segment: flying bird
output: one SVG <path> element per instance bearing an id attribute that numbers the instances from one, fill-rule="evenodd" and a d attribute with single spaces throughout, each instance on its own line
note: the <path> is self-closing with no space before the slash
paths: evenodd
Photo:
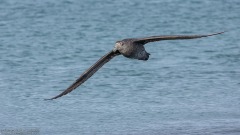
<path id="1" fill-rule="evenodd" d="M 130 38 L 121 40 L 116 42 L 114 48 L 109 52 L 103 56 L 94 64 L 83 73 L 81 75 L 76 81 L 60 94 L 52 98 L 48 99 L 49 100 L 56 99 L 60 97 L 69 93 L 85 82 L 88 79 L 104 65 L 116 56 L 122 55 L 128 58 L 134 59 L 143 60 L 145 61 L 149 59 L 149 55 L 150 55 L 145 49 L 144 45 L 150 42 L 160 41 L 165 40 L 174 40 L 193 39 L 200 38 L 221 34 L 225 32 L 220 32 L 218 33 L 202 35 L 174 35 L 158 36 L 154 36 L 142 38 Z"/>

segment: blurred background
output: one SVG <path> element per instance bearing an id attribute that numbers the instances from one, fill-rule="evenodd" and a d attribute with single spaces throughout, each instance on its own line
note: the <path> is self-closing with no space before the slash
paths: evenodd
<path id="1" fill-rule="evenodd" d="M 166 1 L 160 0 L 121 0 L 44 0 L 38 1 L 26 0 L 22 1 L 16 0 L 0 0 L 0 129 L 18 129 L 35 128 L 39 129 L 41 134 L 62 135 L 90 134 L 115 135 L 129 134 L 134 135 L 176 135 L 222 134 L 235 135 L 240 134 L 240 46 L 239 39 L 240 31 L 239 27 L 240 21 L 240 0 L 220 0 L 216 1 L 208 0 L 170 0 Z M 229 31 L 224 34 L 206 38 L 190 40 L 163 41 L 146 44 L 146 49 L 151 55 L 149 61 L 141 61 L 129 59 L 122 56 L 117 57 L 108 63 L 78 89 L 61 98 L 51 101 L 46 101 L 42 99 L 52 97 L 60 93 L 72 83 L 89 67 L 114 47 L 115 41 L 127 38 L 142 37 L 158 35 L 201 34 L 207 34 L 222 31 Z"/>

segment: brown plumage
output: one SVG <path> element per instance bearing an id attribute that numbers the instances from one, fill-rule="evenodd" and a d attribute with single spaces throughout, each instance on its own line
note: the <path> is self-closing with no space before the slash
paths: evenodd
<path id="1" fill-rule="evenodd" d="M 205 35 L 179 35 L 159 36 L 155 36 L 143 38 L 137 38 L 125 39 L 116 42 L 114 49 L 102 57 L 93 65 L 88 69 L 71 85 L 64 91 L 58 95 L 49 99 L 55 99 L 60 97 L 69 93 L 73 90 L 75 89 L 82 84 L 89 78 L 97 71 L 106 63 L 108 62 L 114 57 L 122 54 L 124 56 L 128 58 L 136 59 L 141 60 L 148 60 L 150 54 L 145 51 L 144 45 L 150 42 L 152 42 L 164 40 L 171 40 L 188 39 L 192 39 L 206 37 L 221 34 L 225 32 L 220 32 L 218 33 L 211 34 Z"/>

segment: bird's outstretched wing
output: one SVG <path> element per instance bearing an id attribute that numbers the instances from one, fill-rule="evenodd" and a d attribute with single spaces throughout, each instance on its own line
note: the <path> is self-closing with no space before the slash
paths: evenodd
<path id="1" fill-rule="evenodd" d="M 50 100 L 58 98 L 69 93 L 76 88 L 82 84 L 89 78 L 97 71 L 106 63 L 108 62 L 114 57 L 118 55 L 120 55 L 120 53 L 112 51 L 111 51 L 102 57 L 93 65 L 82 74 L 77 80 L 64 91 L 58 95 L 52 98 L 46 100 Z"/>
<path id="2" fill-rule="evenodd" d="M 142 44 L 145 44 L 151 42 L 159 41 L 164 40 L 172 40 L 187 39 L 192 39 L 205 37 L 221 34 L 225 32 L 218 32 L 220 33 L 216 33 L 204 35 L 174 35 L 158 36 L 154 36 L 143 38 L 139 38 L 135 39 L 134 43 L 135 42 Z"/>

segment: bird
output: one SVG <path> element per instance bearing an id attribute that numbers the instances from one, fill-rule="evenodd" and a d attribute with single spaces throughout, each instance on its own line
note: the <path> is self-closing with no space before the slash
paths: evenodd
<path id="1" fill-rule="evenodd" d="M 217 35 L 224 33 L 225 32 L 218 32 L 218 33 L 199 35 L 169 35 L 153 36 L 141 38 L 128 38 L 118 41 L 116 41 L 114 48 L 109 52 L 103 56 L 94 64 L 90 67 L 84 72 L 83 72 L 77 80 L 61 93 L 51 98 L 45 100 L 51 100 L 56 99 L 65 95 L 69 93 L 85 82 L 105 64 L 115 57 L 121 55 L 125 56 L 127 58 L 140 60 L 147 61 L 149 58 L 150 53 L 148 53 L 145 49 L 144 45 L 148 43 L 153 42 L 165 40 L 177 40 L 194 39 L 212 36 Z"/>

